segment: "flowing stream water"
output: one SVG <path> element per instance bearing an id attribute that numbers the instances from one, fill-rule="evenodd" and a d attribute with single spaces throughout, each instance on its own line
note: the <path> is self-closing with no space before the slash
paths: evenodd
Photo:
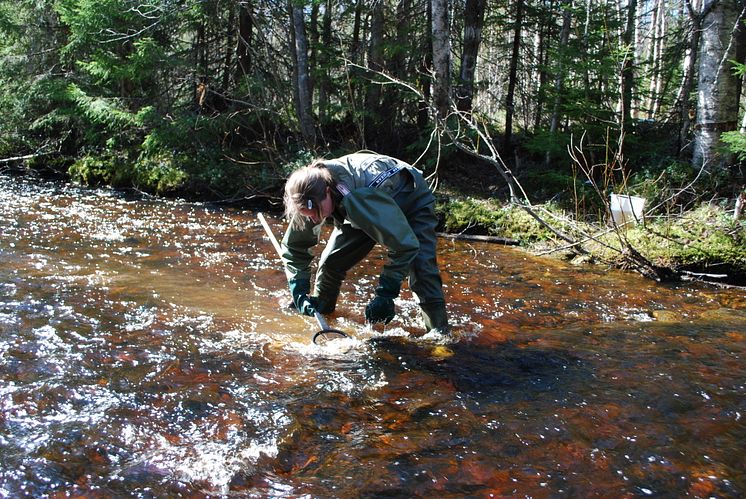
<path id="1" fill-rule="evenodd" d="M 353 335 L 323 348 L 310 344 L 316 321 L 288 311 L 285 279 L 275 253 L 253 211 L 158 199 L 0 175 L 0 497 L 67 497 L 589 497 L 744 497 L 746 491 L 746 299 L 742 290 L 654 283 L 632 274 L 533 257 L 519 250 L 481 243 L 439 241 L 439 256 L 455 334 L 453 341 L 422 334 L 416 303 L 406 286 L 396 305 L 400 316 L 384 329 L 364 326 L 362 315 L 385 255 L 377 250 L 349 276 L 330 324 Z M 280 218 L 268 217 L 278 237 L 284 228 Z"/>

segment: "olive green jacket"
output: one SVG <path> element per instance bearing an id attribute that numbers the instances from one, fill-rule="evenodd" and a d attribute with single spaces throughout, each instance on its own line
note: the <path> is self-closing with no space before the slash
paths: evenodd
<path id="1" fill-rule="evenodd" d="M 402 282 L 409 272 L 409 267 L 419 250 L 419 241 L 394 197 L 412 177 L 406 170 L 414 167 L 390 157 L 366 153 L 357 153 L 324 162 L 337 184 L 347 188 L 340 188 L 340 193 L 349 190 L 336 204 L 332 217 L 335 225 L 339 227 L 344 223 L 363 231 L 372 239 L 387 249 L 389 259 L 382 271 L 382 275 Z M 289 226 L 282 241 L 283 257 L 287 279 L 310 279 L 313 256 L 310 249 L 319 242 L 321 224 L 315 224 L 309 219 L 300 231 Z M 391 168 L 402 168 L 401 172 L 379 182 Z M 370 186 L 373 181 L 377 187 Z"/>

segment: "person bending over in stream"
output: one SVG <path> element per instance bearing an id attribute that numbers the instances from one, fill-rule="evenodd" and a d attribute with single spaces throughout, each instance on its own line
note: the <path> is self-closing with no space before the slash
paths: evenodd
<path id="1" fill-rule="evenodd" d="M 322 314 L 334 312 L 342 282 L 348 270 L 363 259 L 378 242 L 387 249 L 389 258 L 380 275 L 374 297 L 365 310 L 366 321 L 373 323 L 389 323 L 395 316 L 394 299 L 399 295 L 402 282 L 408 276 L 410 289 L 416 294 L 426 328 L 445 334 L 450 331 L 441 280 L 436 258 L 436 217 L 434 211 L 434 197 L 421 173 L 407 163 L 391 157 L 369 153 L 356 153 L 329 160 L 318 160 L 292 173 L 286 183 L 284 196 L 285 214 L 289 224 L 282 241 L 282 257 L 293 301 L 298 311 L 311 316 L 317 311 Z M 320 231 L 322 222 L 334 223 L 334 229 L 320 257 L 312 295 L 310 286 L 311 248 L 319 242 Z"/>

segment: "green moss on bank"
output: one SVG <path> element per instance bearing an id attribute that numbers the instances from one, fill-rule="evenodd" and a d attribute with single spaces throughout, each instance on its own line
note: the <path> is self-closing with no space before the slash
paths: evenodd
<path id="1" fill-rule="evenodd" d="M 586 240 L 583 245 L 593 259 L 624 267 L 624 249 L 626 241 L 637 251 L 655 265 L 676 270 L 728 273 L 731 279 L 739 282 L 746 279 L 746 220 L 735 221 L 730 212 L 720 205 L 704 204 L 679 216 L 662 216 L 649 218 L 642 224 L 616 230 L 605 224 L 591 224 L 574 220 L 556 206 L 550 205 L 535 206 L 535 210 L 555 228 L 578 240 L 586 239 L 582 234 L 591 234 L 597 237 L 598 241 Z M 566 252 L 554 251 L 567 246 L 567 242 L 559 238 L 518 206 L 495 201 L 469 198 L 457 199 L 439 199 L 436 210 L 441 220 L 441 230 L 451 233 L 480 234 L 516 239 L 529 251 L 565 256 Z"/>
<path id="2" fill-rule="evenodd" d="M 446 199 L 439 201 L 436 205 L 436 212 L 441 220 L 442 230 L 449 233 L 482 234 L 514 239 L 519 240 L 522 245 L 528 245 L 534 242 L 548 240 L 552 237 L 551 233 L 524 210 L 517 206 L 508 204 L 502 204 L 491 199 L 485 199 L 464 198 L 462 199 Z"/>
<path id="3" fill-rule="evenodd" d="M 746 220 L 735 221 L 730 213 L 720 207 L 709 204 L 704 204 L 699 207 L 676 217 L 662 217 L 646 220 L 644 224 L 631 227 L 621 233 L 636 250 L 656 265 L 677 270 L 684 269 L 690 270 L 715 271 L 719 268 L 725 271 L 746 275 Z M 599 245 L 594 245 L 593 250 L 604 258 L 614 260 L 614 251 Z M 602 239 L 612 247 L 619 247 L 620 236 L 615 233 L 610 233 Z"/>

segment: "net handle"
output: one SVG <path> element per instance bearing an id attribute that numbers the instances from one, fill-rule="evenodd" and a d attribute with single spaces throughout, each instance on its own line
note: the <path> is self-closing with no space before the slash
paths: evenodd
<path id="1" fill-rule="evenodd" d="M 314 311 L 314 316 L 319 326 L 320 330 L 314 334 L 312 343 L 317 344 L 317 338 L 326 333 L 337 335 L 345 338 L 350 337 L 345 333 L 336 329 L 330 328 L 327 322 L 319 312 Z M 257 212 L 257 216 L 266 233 L 273 245 L 280 259 L 282 258 L 282 252 L 281 247 L 264 216 L 261 212 Z"/>

